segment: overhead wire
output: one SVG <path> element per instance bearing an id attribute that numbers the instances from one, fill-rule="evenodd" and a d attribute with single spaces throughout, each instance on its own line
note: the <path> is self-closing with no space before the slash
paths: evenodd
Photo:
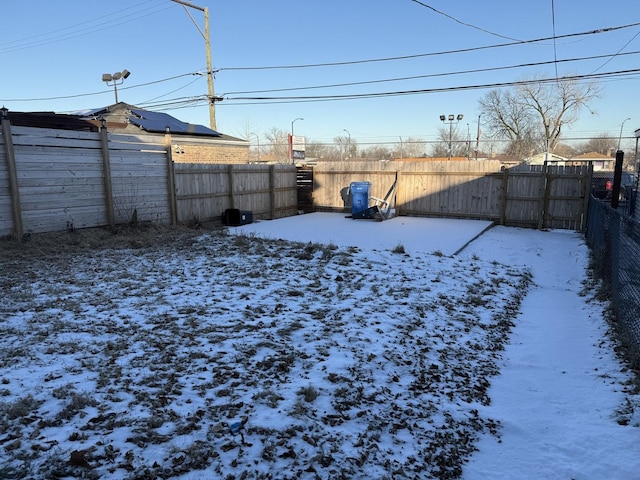
<path id="1" fill-rule="evenodd" d="M 93 35 L 97 32 L 128 23 L 141 18 L 156 14 L 174 7 L 173 5 L 163 7 L 153 0 L 147 0 L 141 3 L 86 21 L 77 24 L 15 40 L 0 43 L 0 54 L 13 52 L 67 40 L 87 35 Z M 119 15 L 123 12 L 140 7 L 149 3 L 156 3 L 155 7 L 147 8 L 124 15 Z M 111 20 L 107 20 L 97 23 L 94 22 L 114 16 L 118 16 Z M 67 31 L 67 33 L 61 33 Z"/>
<path id="2" fill-rule="evenodd" d="M 298 87 L 244 91 L 227 92 L 219 96 L 255 93 L 265 93 L 332 88 L 350 86 L 358 86 L 370 84 L 382 83 L 430 78 L 438 77 L 480 73 L 521 68 L 540 66 L 551 64 L 557 62 L 562 63 L 584 61 L 610 57 L 610 54 L 604 54 L 585 57 L 579 57 L 566 59 L 526 63 L 511 65 L 447 72 L 383 79 L 354 82 Z M 640 51 L 625 52 L 617 55 L 629 55 L 640 54 Z"/>
<path id="3" fill-rule="evenodd" d="M 225 102 L 237 100 L 258 102 L 263 103 L 290 103 L 351 100 L 373 98 L 447 92 L 510 87 L 524 85 L 528 85 L 534 83 L 545 83 L 559 81 L 581 81 L 612 77 L 633 76 L 640 74 L 640 68 L 617 71 L 584 75 L 572 75 L 550 79 L 540 78 L 533 80 L 522 80 L 507 82 L 500 82 L 470 85 L 461 85 L 457 86 L 384 92 L 374 92 L 358 94 L 330 95 L 269 97 L 264 96 L 256 97 L 246 97 L 224 98 Z"/>
<path id="4" fill-rule="evenodd" d="M 108 89 L 97 92 L 93 92 L 70 95 L 50 97 L 28 98 L 0 99 L 0 101 L 9 102 L 24 102 L 45 101 L 49 101 L 67 99 L 78 98 L 82 97 L 100 95 L 111 92 L 112 90 Z M 120 91 L 128 90 L 142 87 L 166 82 L 177 79 L 182 77 L 196 75 L 201 76 L 202 72 L 191 72 L 177 75 L 163 79 L 128 86 L 119 88 Z"/>
<path id="5" fill-rule="evenodd" d="M 348 61 L 305 64 L 261 66 L 241 67 L 222 67 L 215 69 L 215 72 L 226 71 L 243 71 L 293 69 L 300 69 L 352 65 L 393 61 L 404 60 L 426 57 L 447 55 L 461 53 L 465 53 L 477 51 L 550 41 L 554 40 L 554 36 L 546 37 L 528 40 L 521 40 L 505 43 L 441 51 L 399 56 Z M 636 27 L 640 26 L 640 22 L 618 26 L 561 35 L 555 38 L 561 39 L 606 33 L 623 29 Z"/>
<path id="6" fill-rule="evenodd" d="M 410 0 L 413 2 L 421 6 L 431 10 L 436 13 L 464 26 L 472 28 L 496 37 L 507 39 L 509 40 L 520 41 L 520 40 L 510 37 L 493 32 L 470 23 L 465 22 L 459 19 L 437 9 L 430 5 L 418 0 Z"/>

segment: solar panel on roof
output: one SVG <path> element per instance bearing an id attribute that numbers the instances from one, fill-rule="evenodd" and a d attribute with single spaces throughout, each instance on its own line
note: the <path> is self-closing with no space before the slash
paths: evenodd
<path id="1" fill-rule="evenodd" d="M 165 113 L 148 111 L 139 109 L 131 109 L 132 114 L 129 118 L 130 123 L 138 126 L 150 132 L 165 132 L 168 126 L 171 133 L 175 133 L 212 136 L 220 136 L 220 133 L 204 126 L 186 123 L 179 120 Z"/>

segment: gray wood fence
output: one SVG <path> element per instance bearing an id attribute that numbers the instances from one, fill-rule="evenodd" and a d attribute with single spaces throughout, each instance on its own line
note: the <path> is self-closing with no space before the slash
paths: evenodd
<path id="1" fill-rule="evenodd" d="M 330 162 L 314 166 L 314 204 L 317 210 L 345 210 L 349 183 L 356 181 L 367 181 L 371 183 L 370 196 L 383 198 L 397 175 L 396 204 L 396 213 L 400 215 L 421 216 L 438 216 L 454 218 L 488 219 L 504 225 L 540 228 L 554 228 L 582 230 L 585 224 L 591 172 L 589 166 L 571 167 L 547 165 L 543 166 L 520 166 L 507 169 L 498 161 L 471 161 L 465 162 Z"/>
<path id="2" fill-rule="evenodd" d="M 295 166 L 289 165 L 240 165 L 174 164 L 171 157 L 171 136 L 109 134 L 104 129 L 100 133 L 13 126 L 3 119 L 0 140 L 0 235 L 12 235 L 20 238 L 25 234 L 120 224 L 133 220 L 166 223 L 187 222 L 196 218 L 201 221 L 217 218 L 228 208 L 251 210 L 256 218 L 273 218 L 295 214 L 297 210 Z"/>
<path id="3" fill-rule="evenodd" d="M 3 119 L 0 143 L 0 234 L 20 237 L 24 234 L 127 223 L 132 220 L 171 223 L 218 218 L 228 208 L 252 211 L 255 219 L 272 219 L 296 214 L 298 210 L 296 168 L 291 165 L 230 165 L 173 163 L 171 156 L 171 136 L 109 134 L 105 129 L 99 133 L 12 126 Z M 347 207 L 349 184 L 355 181 L 371 181 L 371 196 L 383 198 L 397 176 L 396 209 L 400 215 L 487 219 L 506 225 L 540 228 L 561 228 L 579 230 L 584 229 L 591 172 L 588 167 L 523 167 L 507 169 L 495 161 L 465 162 L 326 162 L 313 167 L 313 192 L 308 192 L 315 210 L 344 211 Z"/>

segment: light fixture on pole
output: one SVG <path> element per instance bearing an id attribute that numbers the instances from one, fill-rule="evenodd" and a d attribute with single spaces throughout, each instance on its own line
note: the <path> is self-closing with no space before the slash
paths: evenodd
<path id="1" fill-rule="evenodd" d="M 630 116 L 623 121 L 621 125 L 619 139 L 617 151 L 618 150 L 619 152 L 621 144 L 621 139 L 624 125 L 626 121 L 630 120 Z"/>
<path id="2" fill-rule="evenodd" d="M 347 155 L 347 158 L 350 158 L 350 152 L 351 136 L 350 132 L 346 129 L 344 129 L 342 130 L 348 134 L 347 147 L 346 151 Z"/>
<path id="3" fill-rule="evenodd" d="M 291 163 L 294 163 L 293 152 L 293 147 L 294 127 L 294 123 L 299 120 L 304 120 L 304 118 L 300 117 L 294 119 L 291 123 L 291 138 L 289 147 L 290 159 Z"/>
<path id="4" fill-rule="evenodd" d="M 113 86 L 115 94 L 115 103 L 118 103 L 118 98 L 117 85 L 123 83 L 125 79 L 129 77 L 131 73 L 126 68 L 120 72 L 117 72 L 113 74 L 105 73 L 102 76 L 102 80 L 109 86 Z"/>
<path id="5" fill-rule="evenodd" d="M 449 152 L 448 155 L 448 159 L 451 160 L 452 156 L 452 126 L 460 122 L 463 118 L 463 114 L 459 114 L 456 116 L 453 114 L 449 114 L 448 117 L 444 115 L 440 115 L 440 120 L 445 124 L 449 124 L 449 141 L 448 148 Z"/>

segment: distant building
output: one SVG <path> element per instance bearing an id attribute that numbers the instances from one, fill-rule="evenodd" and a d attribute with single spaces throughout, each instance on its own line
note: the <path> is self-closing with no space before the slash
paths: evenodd
<path id="1" fill-rule="evenodd" d="M 106 107 L 75 112 L 75 115 L 96 125 L 100 125 L 103 118 L 106 122 L 107 130 L 112 133 L 157 135 L 163 138 L 167 130 L 171 135 L 173 161 L 177 163 L 195 163 L 242 164 L 249 163 L 249 142 L 245 140 L 220 133 L 202 125 L 192 124 L 183 122 L 165 113 L 145 110 L 125 103 L 120 102 Z"/>
<path id="2" fill-rule="evenodd" d="M 566 165 L 567 159 L 559 155 L 554 154 L 551 152 L 542 152 L 526 159 L 525 162 L 531 165 L 542 165 L 546 162 L 550 164 L 562 166 Z"/>
<path id="3" fill-rule="evenodd" d="M 601 170 L 610 171 L 614 170 L 615 162 L 615 158 L 608 155 L 601 154 L 596 152 L 589 152 L 571 158 L 570 162 L 575 165 L 584 164 L 592 161 L 594 171 Z"/>

